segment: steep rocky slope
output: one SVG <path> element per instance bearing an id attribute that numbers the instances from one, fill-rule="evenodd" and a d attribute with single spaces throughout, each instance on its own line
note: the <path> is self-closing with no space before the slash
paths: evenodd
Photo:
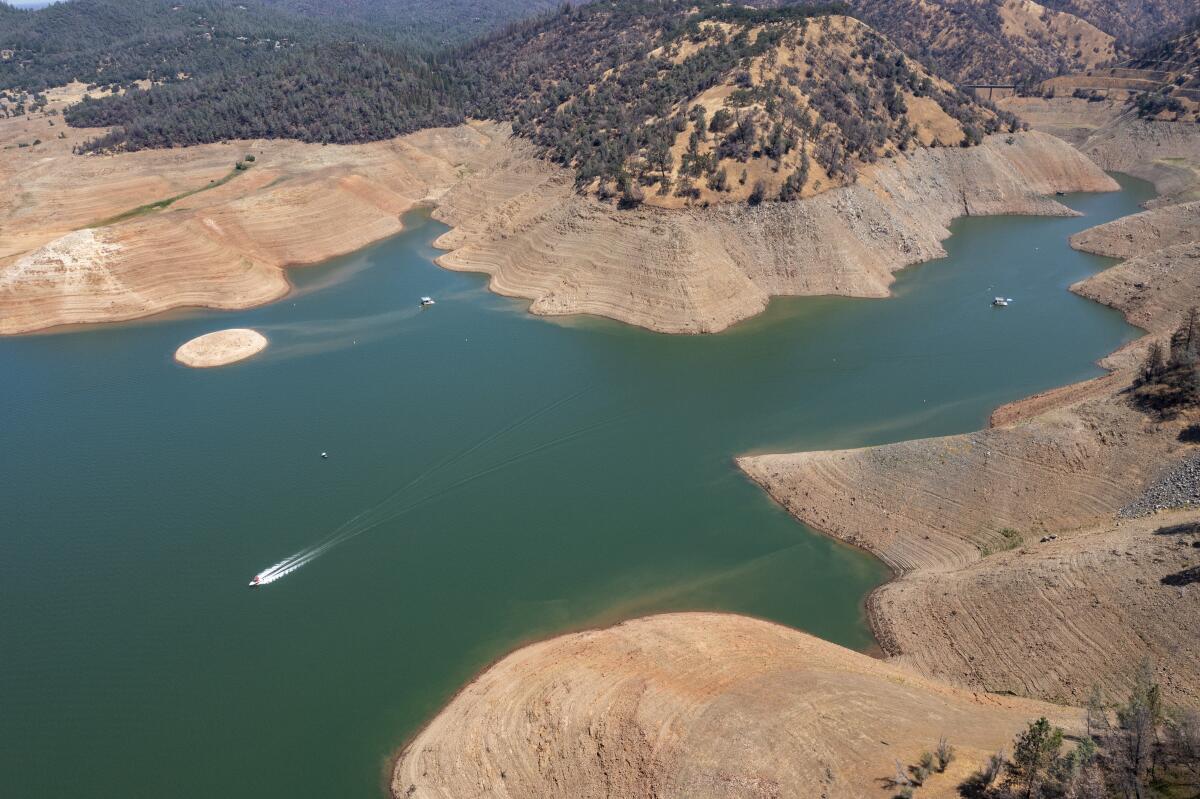
<path id="1" fill-rule="evenodd" d="M 1028 701 L 956 690 L 790 629 L 740 617 L 714 614 L 671 614 L 627 622 L 608 629 L 567 635 L 517 650 L 474 680 L 406 748 L 395 765 L 391 786 L 394 797 L 568 797 L 643 796 L 676 797 L 759 797 L 822 796 L 831 799 L 881 795 L 899 765 L 910 764 L 944 735 L 958 748 L 958 760 L 947 773 L 933 775 L 921 790 L 923 796 L 952 797 L 962 776 L 1011 738 L 1028 720 L 1042 714 L 1075 728 L 1078 712 Z"/>

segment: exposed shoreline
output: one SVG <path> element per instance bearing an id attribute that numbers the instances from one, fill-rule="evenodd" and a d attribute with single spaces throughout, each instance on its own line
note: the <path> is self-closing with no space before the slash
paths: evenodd
<path id="1" fill-rule="evenodd" d="M 507 164 L 497 173 L 452 189 L 441 198 L 434 217 L 453 228 L 434 243 L 446 252 L 435 260 L 443 268 L 488 274 L 491 292 L 531 301 L 530 313 L 549 316 L 591 314 L 665 333 L 714 333 L 761 313 L 774 296 L 816 296 L 887 297 L 898 270 L 942 257 L 950 223 L 961 216 L 1074 214 L 1052 198 L 1057 191 L 1116 191 L 1115 182 L 1067 144 L 1043 134 L 992 135 L 980 147 L 922 151 L 875 165 L 860 182 L 796 202 L 674 210 L 640 209 L 621 211 L 575 194 L 560 174 L 542 172 L 526 177 Z"/>
<path id="2" fill-rule="evenodd" d="M 940 166 L 928 174 L 914 166 L 918 156 L 898 164 L 886 164 L 861 186 L 835 190 L 789 207 L 772 207 L 756 211 L 740 208 L 715 209 L 711 214 L 696 209 L 684 211 L 642 211 L 624 215 L 618 228 L 612 228 L 605 208 L 593 201 L 564 194 L 560 175 L 548 167 L 532 175 L 532 184 L 525 181 L 532 162 L 523 155 L 513 155 L 510 140 L 481 133 L 479 128 L 435 132 L 437 136 L 457 137 L 468 159 L 475 158 L 464 179 L 461 162 L 433 157 L 432 171 L 444 177 L 448 169 L 454 176 L 449 185 L 424 183 L 425 193 L 415 199 L 379 185 L 365 185 L 360 174 L 354 172 L 362 166 L 343 164 L 321 166 L 321 171 L 333 169 L 335 184 L 349 196 L 369 197 L 367 204 L 378 212 L 378 230 L 362 236 L 366 241 L 342 252 L 309 260 L 280 261 L 274 256 L 224 262 L 234 271 L 249 270 L 259 290 L 269 283 L 281 292 L 275 296 L 236 296 L 229 306 L 201 301 L 191 305 L 172 305 L 127 317 L 107 317 L 115 322 L 149 318 L 181 308 L 240 308 L 263 304 L 287 295 L 294 288 L 287 276 L 289 268 L 323 261 L 377 242 L 403 230 L 399 216 L 422 204 L 434 203 L 435 217 L 451 225 L 451 230 L 438 239 L 437 245 L 448 251 L 436 261 L 446 268 L 489 273 L 489 288 L 496 293 L 531 300 L 530 312 L 537 314 L 594 314 L 664 332 L 715 332 L 763 310 L 771 297 L 794 293 L 819 295 L 822 291 L 797 291 L 786 281 L 797 278 L 805 289 L 814 289 L 814 275 L 783 275 L 769 268 L 749 275 L 743 269 L 749 249 L 734 255 L 724 249 L 730 268 L 711 286 L 714 296 L 724 298 L 729 278 L 743 289 L 727 308 L 699 304 L 674 304 L 659 313 L 646 311 L 672 292 L 658 293 L 656 285 L 645 286 L 634 280 L 627 284 L 615 283 L 617 294 L 629 289 L 631 305 L 615 305 L 610 294 L 614 287 L 598 282 L 588 284 L 588 272 L 578 272 L 580 262 L 551 252 L 535 265 L 545 268 L 539 274 L 521 273 L 520 266 L 530 264 L 515 257 L 537 241 L 564 240 L 560 234 L 583 231 L 582 241 L 594 248 L 597 242 L 612 241 L 615 234 L 630 234 L 638 245 L 632 252 L 622 251 L 612 254 L 616 258 L 626 258 L 633 266 L 644 266 L 648 243 L 660 234 L 658 227 L 664 225 L 680 236 L 682 259 L 673 262 L 684 266 L 700 255 L 709 256 L 714 252 L 714 242 L 696 240 L 697 230 L 714 225 L 719 231 L 718 240 L 739 242 L 742 247 L 748 240 L 768 238 L 783 229 L 801 228 L 815 218 L 826 220 L 808 228 L 807 233 L 822 239 L 832 229 L 847 242 L 857 242 L 842 255 L 850 262 L 874 241 L 875 246 L 896 244 L 896 235 L 901 244 L 885 258 L 872 261 L 870 268 L 837 285 L 838 290 L 827 293 L 855 296 L 887 296 L 894 271 L 938 256 L 941 242 L 949 235 L 948 224 L 942 217 L 983 214 L 1066 212 L 1049 194 L 1033 194 L 1027 185 L 1021 194 L 967 196 L 965 187 L 930 187 L 931 194 L 914 193 L 912 188 L 933 175 L 934 184 L 955 166 L 962 167 L 964 182 L 974 184 L 977 179 L 968 179 L 962 153 L 956 150 L 932 155 L 919 154 L 923 164 Z M 1083 385 L 1073 384 L 1000 406 L 992 413 L 992 419 L 1006 425 L 1030 422 L 1069 403 L 1102 399 L 1112 380 L 1153 332 L 1104 359 L 1103 363 L 1111 374 Z M 786 507 L 816 531 L 871 553 L 888 566 L 894 576 L 886 583 L 863 598 L 867 623 L 882 650 L 894 656 L 911 652 L 894 634 L 895 626 L 881 610 L 883 599 L 916 570 L 867 539 L 844 535 L 802 515 L 781 498 Z M 241 211 L 258 213 L 244 197 L 223 197 L 220 192 L 234 190 L 219 186 L 195 202 L 217 201 L 216 206 L 185 207 L 179 210 L 187 221 L 198 222 L 233 243 L 222 252 L 225 258 L 256 238 L 245 229 Z M 21 269 L 34 268 L 79 260 L 83 266 L 88 257 L 103 262 L 111 258 L 119 259 L 135 242 L 91 228 L 71 231 L 49 243 L 60 249 L 39 248 L 47 257 L 28 263 Z M 122 223 L 119 227 L 125 234 L 136 228 L 138 235 L 146 233 L 154 249 L 162 244 L 152 236 L 170 233 L 164 214 Z M 684 268 L 666 271 L 654 280 L 677 281 L 689 303 L 693 300 L 691 287 L 713 282 L 714 274 L 696 275 Z M 271 192 L 281 178 L 267 163 L 257 178 L 266 194 L 258 196 L 256 202 L 281 202 L 281 197 Z M 1045 186 L 1075 192 L 1073 181 L 1086 182 L 1094 178 L 1079 174 L 1043 177 Z M 967 570 L 958 562 L 978 541 L 957 542 L 951 557 L 937 568 Z M 502 656 L 456 693 L 451 706 L 494 667 L 531 646 L 527 644 Z M 129 290 L 114 271 L 99 275 L 102 287 L 116 297 Z M 747 458 L 737 460 L 746 473 L 779 500 L 779 484 L 746 467 Z M 928 217 L 919 226 L 911 211 L 893 215 L 898 196 Z M 1133 309 L 1085 292 L 1081 286 L 1072 286 L 1073 292 L 1121 309 L 1130 320 Z M 956 685 L 950 676 L 914 666 L 914 674 Z M 764 254 L 758 262 L 767 263 L 770 258 L 794 254 L 793 243 Z M 326 174 L 304 189 L 319 194 L 329 187 Z M 1124 541 L 1124 528 L 1100 531 L 1114 541 Z M 563 275 L 584 275 L 583 284 L 565 285 Z M 418 739 L 442 716 L 440 712 L 412 737 Z M 931 211 L 929 198 L 943 196 L 951 199 Z M 1009 562 L 1018 556 L 1011 553 L 999 553 L 997 563 Z M 413 741 L 396 752 L 393 771 Z M 986 160 L 992 157 L 985 147 L 970 156 Z M 11 290 L 12 281 L 0 282 L 0 303 L 5 290 Z M 66 321 L 64 325 L 100 323 L 88 319 Z M 12 244 L 0 241 L 0 268 L 4 265 L 4 247 Z M 1129 264 L 1130 260 L 1099 274 L 1105 276 Z M 1033 135 L 1020 140 L 1021 146 L 1039 140 Z M 745 618 L 734 614 L 706 614 L 711 617 Z M 986 684 L 971 688 L 997 691 L 997 686 Z M 240 226 L 237 235 L 229 236 L 230 225 Z M 84 283 L 94 282 L 95 274 L 84 274 Z M 198 251 L 196 258 L 209 258 L 210 251 Z M 40 283 L 49 272 L 41 272 L 33 283 Z M 277 235 L 296 229 L 294 221 Z M 225 154 L 217 152 L 211 163 L 216 164 Z M 217 217 L 233 208 L 234 217 Z M 1012 175 L 1030 177 L 1016 167 Z M 1053 149 L 1059 146 L 1043 140 L 1042 145 Z M 962 188 L 961 207 L 954 199 Z M 86 256 L 77 259 L 76 244 Z M 470 141 L 470 129 L 481 137 Z M 1092 182 L 1093 190 L 1103 190 L 1098 182 Z M 718 307 L 717 316 L 703 316 Z M 568 636 L 558 632 L 549 641 Z M 215 286 L 226 278 L 218 273 Z M 1012 136 L 1003 146 L 1013 148 Z M 383 158 L 394 158 L 397 153 L 390 151 Z M 1083 424 L 1092 424 L 1095 420 L 1088 416 Z M 984 173 L 995 166 L 986 162 Z M 388 147 L 399 147 L 398 142 L 388 142 Z M 179 223 L 180 217 L 171 216 L 172 223 Z M 1103 281 L 1089 281 L 1093 288 Z M 923 442 L 900 442 L 917 446 Z M 1104 413 L 1119 413 L 1106 407 Z M 479 145 L 488 155 L 480 156 Z M 968 441 L 971 435 L 956 437 Z M 748 232 L 733 230 L 748 227 Z M 477 227 L 468 227 L 479 219 Z M 1072 396 L 1077 388 L 1081 396 Z M 19 262 L 22 254 L 12 257 Z M 740 271 L 746 282 L 737 277 Z M 886 203 L 879 195 L 887 195 Z"/>
<path id="3" fill-rule="evenodd" d="M 1127 375 L 1147 342 L 1174 324 L 1174 316 L 1180 311 L 1179 303 L 1188 301 L 1188 297 L 1175 297 L 1170 283 L 1165 287 L 1155 284 L 1156 297 L 1169 296 L 1175 305 L 1147 302 L 1142 305 L 1155 310 L 1154 324 L 1148 323 L 1145 309 L 1140 315 L 1132 306 L 1101 295 L 1104 290 L 1112 290 L 1121 285 L 1142 285 L 1143 281 L 1121 276 L 1132 271 L 1133 275 L 1141 276 L 1139 261 L 1145 252 L 1133 252 L 1133 257 L 1112 266 L 1070 287 L 1071 292 L 1121 311 L 1127 322 L 1145 332 L 1139 338 L 1120 347 L 1098 362 L 1108 374 L 1080 383 L 1071 383 L 1001 405 L 991 413 L 988 430 L 1014 425 L 1026 424 L 1059 408 L 1105 396 L 1116 390 L 1122 374 Z M 1174 552 L 1148 534 L 1161 522 L 1151 519 L 1116 523 L 1100 529 L 1064 533 L 1031 561 L 1023 554 L 1033 543 L 1028 542 L 1018 551 L 1001 552 L 991 558 L 1002 564 L 1015 564 L 1015 569 L 1001 570 L 1001 575 L 1011 575 L 1033 568 L 1053 580 L 1060 573 L 1059 558 L 1072 557 L 1082 541 L 1092 557 L 1110 547 L 1125 547 L 1127 556 L 1132 552 L 1136 553 L 1138 568 L 1133 568 L 1118 562 L 1116 572 L 1102 561 L 1085 561 L 1084 571 L 1094 570 L 1104 574 L 1120 574 L 1128 586 L 1140 589 L 1148 577 L 1169 566 L 1163 565 L 1163 557 L 1179 559 L 1178 547 Z M 846 536 L 798 513 L 764 481 L 747 471 L 749 475 L 763 486 L 778 501 L 812 528 L 840 542 L 865 550 L 883 561 L 892 573 L 891 579 L 865 597 L 868 624 L 882 647 L 896 642 L 888 636 L 888 625 L 880 605 L 881 596 L 889 587 L 902 583 L 906 572 L 891 559 L 881 558 L 882 552 L 870 542 L 855 536 Z M 1156 235 L 1164 218 L 1161 214 L 1153 219 L 1154 224 L 1143 224 L 1138 218 L 1143 214 L 1133 214 L 1077 234 L 1070 239 L 1072 246 L 1106 255 L 1115 254 L 1083 243 L 1093 240 L 1107 229 L 1122 232 L 1131 225 L 1137 225 L 1143 236 Z M 903 651 L 902 647 L 892 646 L 893 657 L 887 662 L 900 663 L 915 673 L 923 673 L 932 678 L 949 679 L 945 684 L 975 687 L 970 680 L 955 679 L 949 674 L 930 674 L 928 669 L 908 658 L 895 659 L 894 653 Z M 1164 686 L 1168 696 L 1174 699 L 1189 695 L 1194 689 L 1193 674 L 1185 674 L 1181 680 L 1169 674 Z M 1075 696 L 1064 696 L 1051 684 L 1035 684 L 1033 693 L 1069 706 L 1078 706 L 1081 702 L 1078 692 Z M 1101 676 L 1119 677 L 1122 671 L 1120 657 L 1125 656 L 1135 660 L 1139 648 L 1147 645 L 1140 641 L 1127 655 L 1117 655 L 1117 662 L 1109 659 Z M 420 732 L 396 751 L 393 773 L 399 775 L 399 762 L 429 728 L 432 719 Z M 1190 233 L 1200 233 L 1191 226 L 1191 217 L 1176 221 L 1181 210 L 1176 209 L 1170 218 L 1183 232 L 1179 238 L 1188 239 Z M 983 689 L 1030 694 L 1029 686 L 996 684 Z M 492 667 L 488 667 L 454 696 L 447 708 L 460 701 L 467 689 L 477 684 Z M 1140 601 L 1126 612 L 1151 613 L 1151 618 L 1165 616 L 1155 605 L 1142 609 Z M 1200 520 L 1200 512 L 1184 511 L 1163 518 L 1188 521 Z M 1040 634 L 1022 639 L 1036 642 L 1029 645 L 1039 650 L 1050 643 Z M 1129 641 L 1114 644 L 1123 654 L 1129 647 Z M 1159 670 L 1160 676 L 1181 664 L 1172 662 L 1168 668 Z M 1002 637 L 1012 636 L 1012 630 L 1003 629 L 996 632 Z M 933 586 L 954 585 L 945 583 L 945 578 L 938 577 Z M 458 738 L 443 740 L 447 745 L 459 746 Z M 968 570 L 966 584 L 969 588 L 972 571 Z M 1200 257 L 1200 245 L 1195 245 L 1198 250 L 1191 258 Z M 1021 589 L 1021 583 L 1011 583 L 1011 588 Z M 1174 637 L 1180 631 L 1172 630 L 1166 633 Z M 444 709 L 433 720 L 440 718 L 448 710 Z M 1145 250 L 1148 246 L 1143 244 L 1134 249 Z M 511 745 L 513 740 L 506 737 L 505 742 Z M 1047 533 L 1056 528 L 1047 526 Z M 523 646 L 512 654 L 524 651 Z M 1177 244 L 1176 249 L 1189 245 Z M 1183 653 L 1185 663 L 1189 656 Z"/>
<path id="4" fill-rule="evenodd" d="M 473 678 L 458 689 L 443 705 L 443 710 L 427 719 L 420 727 L 404 739 L 389 758 L 385 779 L 390 780 L 399 762 L 445 710 L 456 702 L 488 672 L 513 654 L 539 644 L 588 632 L 602 632 L 627 623 L 652 619 L 657 616 L 695 613 L 710 617 L 726 617 L 735 619 L 755 617 L 735 613 L 698 610 L 622 618 L 598 626 L 586 625 L 581 628 L 573 628 L 521 642 L 477 670 Z M 873 557 L 888 568 L 890 575 L 887 581 L 863 597 L 859 604 L 875 641 L 874 645 L 866 650 L 855 650 L 866 656 L 886 662 L 892 653 L 887 652 L 883 643 L 886 639 L 878 616 L 872 609 L 872 596 L 902 575 L 892 564 L 880 559 L 877 551 L 860 541 L 847 539 L 805 522 L 815 531 L 842 546 L 849 546 Z M 757 619 L 799 633 L 804 632 L 771 620 Z M 1025 402 L 1029 397 L 998 406 L 997 411 L 1009 405 Z M 1055 392 L 1073 384 L 1065 384 L 1045 393 Z"/>
<path id="5" fill-rule="evenodd" d="M 575 192 L 568 173 L 537 158 L 531 146 L 497 123 L 474 123 L 450 129 L 433 129 L 375 144 L 331 147 L 276 141 L 242 142 L 99 157 L 69 155 L 74 139 L 92 132 L 70 129 L 68 138 L 42 144 L 36 158 L 25 147 L 0 174 L 0 186 L 16 180 L 26 189 L 21 206 L 0 204 L 0 336 L 42 332 L 72 325 L 137 320 L 180 309 L 241 310 L 283 299 L 293 290 L 288 271 L 348 254 L 402 232 L 402 214 L 425 204 L 451 229 L 434 243 L 445 252 L 434 261 L 445 268 L 487 273 L 490 291 L 530 301 L 531 314 L 589 314 L 669 333 L 716 332 L 763 311 L 772 296 L 889 296 L 894 271 L 941 256 L 950 221 L 963 215 L 1071 213 L 1052 198 L 1055 191 L 1113 191 L 1112 181 L 1072 148 L 1040 133 L 994 135 L 978 147 L 923 150 L 874 165 L 858 183 L 792 203 L 621 211 Z M 158 197 L 178 198 L 167 208 L 129 215 L 128 210 Z M 229 181 L 231 162 L 250 152 L 257 159 Z M 14 122 L 0 119 L 0 140 L 13 137 Z M 111 217 L 122 220 L 106 227 L 88 227 Z M 66 103 L 55 97 L 51 111 Z"/>
<path id="6" fill-rule="evenodd" d="M 8 200 L 0 199 L 0 336 L 39 332 L 69 326 L 144 319 L 180 309 L 241 310 L 281 299 L 293 290 L 288 270 L 343 256 L 404 231 L 401 216 L 419 205 L 428 204 L 463 175 L 482 168 L 505 149 L 506 127 L 482 123 L 426 131 L 372 144 L 325 147 L 280 140 L 235 142 L 107 156 L 75 156 L 70 149 L 95 131 L 71 128 L 36 147 L 14 147 L 49 113 L 57 113 L 82 93 L 82 87 L 52 91 L 48 109 L 23 117 L 0 120 L 0 143 L 13 152 L 0 165 L 0 187 L 9 187 Z"/>
<path id="7" fill-rule="evenodd" d="M 1088 678 L 1116 689 L 1137 659 L 1148 653 L 1156 659 L 1168 698 L 1188 702 L 1200 693 L 1200 676 L 1175 642 L 1178 632 L 1162 620 L 1188 612 L 1167 607 L 1186 596 L 1148 587 L 1183 554 L 1152 535 L 1153 521 L 1114 521 L 1114 514 L 1177 459 L 1192 451 L 1175 436 L 1188 420 L 1152 423 L 1122 397 L 1148 344 L 1172 331 L 1188 305 L 1199 302 L 1196 259 L 1200 258 L 1200 204 L 1155 205 L 1149 209 L 1072 235 L 1072 247 L 1124 260 L 1069 287 L 1073 293 L 1115 309 L 1144 334 L 1101 359 L 1104 376 L 1061 386 L 997 407 L 983 431 L 850 450 L 754 456 L 738 459 L 745 473 L 799 520 L 824 534 L 857 543 L 885 561 L 896 576 L 869 594 L 870 626 L 886 652 L 924 674 L 984 690 L 1005 690 L 1078 705 L 1086 698 Z M 1036 612 L 1066 618 L 1072 632 L 1050 625 L 1036 635 L 1029 627 Z M 1138 639 L 1121 638 L 1123 625 L 1143 631 Z M 1020 537 L 1015 547 L 997 533 L 1007 530 Z M 1090 640 L 1109 641 L 1103 658 Z M 1124 560 L 1111 559 L 1106 548 L 1125 551 Z M 1052 586 L 1022 597 L 1046 579 Z M 1098 605 L 1074 608 L 1087 595 Z M 1086 679 L 1078 667 L 1081 662 L 1091 663 Z M 1195 511 L 1181 511 L 1183 521 L 1193 521 Z M 1064 595 L 1054 584 L 1075 586 Z"/>

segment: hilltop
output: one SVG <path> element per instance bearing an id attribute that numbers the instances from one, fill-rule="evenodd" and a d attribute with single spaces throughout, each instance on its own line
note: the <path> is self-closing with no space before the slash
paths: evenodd
<path id="1" fill-rule="evenodd" d="M 579 186 L 628 204 L 644 201 L 660 205 L 737 200 L 792 199 L 853 181 L 860 166 L 922 146 L 974 146 L 988 133 L 1016 128 L 1016 119 L 982 106 L 935 77 L 864 23 L 817 8 L 797 7 L 765 12 L 715 7 L 690 14 L 675 4 L 653 4 L 659 15 L 645 13 L 646 3 L 598 3 L 492 40 L 480 68 L 499 76 L 500 92 L 486 93 L 476 112 L 485 117 L 514 120 L 514 131 L 541 146 L 550 160 L 575 169 Z"/>

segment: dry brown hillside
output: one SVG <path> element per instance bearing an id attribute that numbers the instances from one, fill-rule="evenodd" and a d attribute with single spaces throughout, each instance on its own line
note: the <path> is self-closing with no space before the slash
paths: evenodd
<path id="1" fill-rule="evenodd" d="M 864 165 L 927 146 L 975 146 L 989 133 L 1017 128 L 1015 118 L 986 107 L 930 72 L 860 20 L 793 6 L 772 10 L 662 3 L 649 15 L 626 3 L 600 2 L 554 18 L 537 28 L 500 37 L 494 48 L 505 57 L 495 65 L 499 90 L 479 110 L 490 118 L 512 119 L 515 133 L 534 142 L 548 159 L 575 171 L 579 188 L 626 206 L 644 203 L 668 207 L 736 201 L 793 200 L 852 182 Z"/>
<path id="2" fill-rule="evenodd" d="M 851 0 L 856 14 L 949 80 L 966 83 L 1005 82 L 1048 77 L 1060 71 L 1082 69 L 1106 62 L 1118 54 L 1113 35 L 1085 18 L 1029 0 Z"/>
<path id="3" fill-rule="evenodd" d="M 1086 20 L 1115 36 L 1121 41 L 1135 47 L 1183 24 L 1197 11 L 1194 0 L 1045 0 L 1045 5 L 1067 12 Z"/>
<path id="4" fill-rule="evenodd" d="M 718 22 L 703 23 L 694 37 L 667 47 L 662 54 L 677 64 L 707 47 L 721 47 L 732 37 L 775 38 L 771 46 L 678 107 L 687 116 L 676 117 L 678 130 L 668 151 L 639 151 L 625 163 L 630 173 L 643 176 L 645 202 L 659 206 L 803 197 L 854 181 L 861 166 L 917 147 L 975 145 L 986 132 L 1015 125 L 957 93 L 953 86 L 931 74 L 861 22 L 847 17 L 826 17 L 797 24 L 742 26 Z M 618 186 L 598 180 L 590 187 L 616 195 Z M 622 80 L 620 69 L 605 80 Z"/>
<path id="5" fill-rule="evenodd" d="M 1142 52 L 1129 66 L 1135 68 L 1159 71 L 1170 75 L 1170 83 L 1177 89 L 1200 91 L 1200 19 L 1189 30 L 1158 45 L 1149 48 Z"/>

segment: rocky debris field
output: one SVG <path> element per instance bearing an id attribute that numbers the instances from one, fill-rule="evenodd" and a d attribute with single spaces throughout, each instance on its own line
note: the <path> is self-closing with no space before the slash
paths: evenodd
<path id="1" fill-rule="evenodd" d="M 1117 514 L 1119 518 L 1140 518 L 1168 509 L 1188 508 L 1200 506 L 1200 450 L 1186 457 L 1167 470 L 1158 478 L 1152 482 L 1141 496 L 1120 508 Z"/>

